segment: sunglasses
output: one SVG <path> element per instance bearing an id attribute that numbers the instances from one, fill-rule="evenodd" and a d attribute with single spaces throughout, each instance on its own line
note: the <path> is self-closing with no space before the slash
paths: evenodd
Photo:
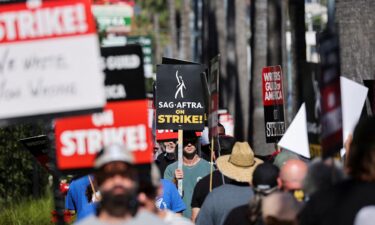
<path id="1" fill-rule="evenodd" d="M 185 146 L 189 144 L 189 143 L 193 145 L 196 143 L 197 139 L 195 138 L 187 138 L 183 139 L 183 145 Z"/>

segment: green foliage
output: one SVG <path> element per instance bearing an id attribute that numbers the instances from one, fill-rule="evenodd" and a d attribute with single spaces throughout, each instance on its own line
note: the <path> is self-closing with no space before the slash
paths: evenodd
<path id="1" fill-rule="evenodd" d="M 0 188 L 0 208 L 5 207 L 10 203 L 25 198 L 27 198 L 33 194 L 33 174 L 38 177 L 38 179 L 40 193 L 44 193 L 44 189 L 47 183 L 47 174 L 36 162 L 31 153 L 24 149 L 18 141 L 19 139 L 24 138 L 41 133 L 41 126 L 23 125 L 19 125 L 17 126 L 7 127 L 0 130 L 0 181 L 1 179 Z"/>
<path id="2" fill-rule="evenodd" d="M 3 225 L 52 225 L 52 212 L 54 208 L 53 200 L 51 192 L 49 192 L 41 198 L 36 200 L 34 199 L 26 199 L 21 202 L 15 203 L 10 204 L 8 208 L 0 211 L 0 224 Z M 76 219 L 76 216 L 73 216 L 70 223 L 66 224 L 73 224 Z"/>
<path id="3" fill-rule="evenodd" d="M 313 18 L 312 16 L 312 20 L 313 30 L 316 31 L 322 31 L 322 20 L 321 16 L 314 16 Z"/>
<path id="4" fill-rule="evenodd" d="M 0 212 L 0 224 L 5 225 L 51 225 L 51 213 L 53 209 L 53 202 L 51 194 L 44 197 L 37 200 L 28 199 L 18 203 L 13 202 L 8 208 Z"/>
<path id="5" fill-rule="evenodd" d="M 156 13 L 159 18 L 159 22 L 160 50 L 170 43 L 169 36 L 169 13 L 168 9 L 167 0 L 139 0 L 135 2 L 141 9 L 140 14 L 135 16 L 134 23 L 132 29 L 131 35 L 151 35 L 155 42 L 155 36 L 153 24 L 153 17 Z M 155 54 L 153 59 L 156 59 Z"/>

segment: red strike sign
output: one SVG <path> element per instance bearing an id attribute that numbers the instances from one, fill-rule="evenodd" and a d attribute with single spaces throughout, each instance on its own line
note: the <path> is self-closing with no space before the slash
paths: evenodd
<path id="1" fill-rule="evenodd" d="M 95 33 L 95 27 L 92 15 L 91 16 L 90 0 L 55 0 L 53 1 L 43 1 L 42 6 L 37 8 L 31 9 L 27 8 L 26 4 L 13 4 L 5 5 L 0 8 L 0 43 L 6 43 L 20 41 L 33 40 L 49 38 L 62 37 Z"/>
<path id="2" fill-rule="evenodd" d="M 174 132 L 173 130 L 163 130 L 157 129 L 156 132 L 156 140 L 159 141 L 176 140 L 178 139 L 178 132 Z M 202 136 L 202 132 L 196 132 L 196 136 L 198 137 Z"/>
<path id="3" fill-rule="evenodd" d="M 264 106 L 277 105 L 283 104 L 283 95 L 282 78 L 282 74 L 281 67 L 279 66 L 272 66 L 268 67 L 264 67 L 262 71 L 262 78 L 263 100 L 263 104 Z"/>
<path id="4" fill-rule="evenodd" d="M 153 146 L 152 141 L 151 132 L 148 126 L 147 100 L 133 100 L 135 101 L 118 102 L 108 103 L 102 112 L 84 116 L 80 116 L 57 120 L 55 130 L 57 150 L 57 161 L 58 167 L 62 170 L 69 170 L 74 169 L 89 168 L 93 167 L 96 154 L 104 146 L 116 143 L 122 144 L 133 153 L 136 164 L 151 162 Z"/>

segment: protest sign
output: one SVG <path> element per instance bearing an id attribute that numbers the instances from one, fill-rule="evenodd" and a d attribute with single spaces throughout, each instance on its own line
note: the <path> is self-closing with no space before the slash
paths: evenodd
<path id="1" fill-rule="evenodd" d="M 310 153 L 311 158 L 317 157 L 322 155 L 322 149 L 320 143 L 320 137 L 321 127 L 320 123 L 319 118 L 321 112 L 320 97 L 320 93 L 318 81 L 319 75 L 319 65 L 315 63 L 305 63 L 304 68 L 304 79 L 301 79 L 302 84 L 301 93 L 303 98 L 303 102 L 305 102 L 306 112 L 306 124 L 307 128 Z"/>
<path id="2" fill-rule="evenodd" d="M 278 141 L 283 135 L 285 131 L 284 112 L 284 99 L 283 94 L 282 75 L 281 66 L 271 66 L 267 67 L 264 67 L 262 71 L 262 79 L 263 99 L 264 113 L 265 127 L 266 143 L 274 143 Z"/>
<path id="3" fill-rule="evenodd" d="M 204 118 L 205 106 L 203 96 L 203 89 L 201 81 L 201 74 L 204 70 L 202 65 L 159 65 L 157 69 L 156 102 L 156 115 L 157 129 L 169 129 L 176 130 L 180 129 L 187 130 L 204 130 Z"/>
<path id="4" fill-rule="evenodd" d="M 113 102 L 107 104 L 102 113 L 97 113 L 90 115 L 73 117 L 68 119 L 56 120 L 56 130 L 57 161 L 58 167 L 62 170 L 71 170 L 75 169 L 92 168 L 96 154 L 102 147 L 115 143 L 123 145 L 133 153 L 136 163 L 147 163 L 151 162 L 152 146 L 151 132 L 148 126 L 148 117 L 147 110 L 148 104 L 147 100 L 132 100 L 134 101 Z"/>
<path id="5" fill-rule="evenodd" d="M 356 125 L 360 119 L 361 114 L 364 108 L 365 102 L 368 92 L 368 88 L 362 85 L 351 80 L 341 76 L 340 78 L 341 96 L 342 109 L 343 129 L 343 141 L 342 146 L 346 146 L 344 144 L 348 137 L 353 134 Z M 341 151 L 342 155 L 347 151 L 343 148 Z"/>
<path id="6" fill-rule="evenodd" d="M 183 64 L 190 65 L 201 65 L 201 64 L 193 62 L 177 59 L 165 57 L 163 57 L 162 60 L 162 64 L 179 65 L 185 65 Z"/>
<path id="7" fill-rule="evenodd" d="M 144 70 L 144 74 L 146 78 L 152 78 L 153 74 L 153 50 L 152 45 L 153 47 L 152 37 L 150 36 L 128 36 L 126 39 L 126 43 L 127 45 L 132 44 L 139 44 L 142 48 L 143 54 Z"/>
<path id="8" fill-rule="evenodd" d="M 159 141 L 176 140 L 178 137 L 178 132 L 174 132 L 173 130 L 165 130 L 157 129 L 156 132 L 156 140 Z"/>
<path id="9" fill-rule="evenodd" d="M 303 103 L 300 108 L 298 112 L 289 126 L 281 139 L 278 143 L 278 147 L 279 146 L 290 151 L 294 152 L 307 158 L 311 157 L 310 153 L 308 137 L 307 129 L 306 116 L 306 110 L 305 103 Z"/>
<path id="10" fill-rule="evenodd" d="M 218 136 L 218 121 L 219 99 L 219 91 L 220 61 L 220 54 L 213 59 L 211 61 L 209 76 L 209 91 L 210 93 L 209 110 L 208 124 L 209 130 L 209 135 L 210 139 Z"/>
<path id="11" fill-rule="evenodd" d="M 234 120 L 230 113 L 225 109 L 220 109 L 218 112 L 219 119 L 219 123 L 223 125 L 225 129 L 225 134 L 230 136 L 234 136 Z"/>
<path id="12" fill-rule="evenodd" d="M 127 46 L 111 47 L 102 47 L 101 49 L 102 59 L 104 67 L 104 71 L 106 76 L 105 80 L 106 96 L 108 102 L 115 101 L 119 101 L 137 99 L 145 99 L 145 80 L 143 72 L 143 55 L 141 46 L 137 45 L 125 45 Z"/>
<path id="13" fill-rule="evenodd" d="M 207 79 L 208 70 L 206 67 L 205 71 L 200 74 L 201 79 L 201 83 L 203 90 L 203 96 L 205 107 L 205 116 L 204 114 L 205 125 L 207 125 L 207 116 L 209 108 L 208 106 L 209 104 L 209 89 Z M 178 65 L 182 64 L 183 65 L 199 65 L 204 66 L 204 65 L 194 62 L 187 61 L 183 60 L 170 58 L 167 57 L 163 57 L 162 60 L 162 64 L 167 64 Z"/>
<path id="14" fill-rule="evenodd" d="M 105 96 L 103 82 L 103 74 L 100 67 L 99 46 L 94 23 L 91 13 L 89 0 L 58 0 L 54 1 L 46 1 L 39 7 L 31 9 L 27 8 L 26 3 L 9 4 L 3 5 L 0 10 L 0 122 L 5 123 L 15 120 L 38 116 L 57 116 L 67 113 L 71 114 L 92 111 L 97 111 L 102 108 L 105 103 Z"/>
<path id="15" fill-rule="evenodd" d="M 92 5 L 92 10 L 95 17 L 97 21 L 98 26 L 98 30 L 103 34 L 128 34 L 131 30 L 132 18 L 134 14 L 134 9 L 131 5 L 125 4 L 120 4 L 110 5 L 104 3 L 100 5 L 98 1 L 96 4 Z"/>
<path id="16" fill-rule="evenodd" d="M 209 107 L 208 112 L 209 116 L 208 118 L 209 138 L 211 142 L 211 148 L 210 163 L 211 165 L 210 170 L 210 174 L 209 191 L 212 191 L 213 165 L 214 151 L 220 152 L 220 147 L 218 139 L 218 121 L 219 99 L 219 92 L 220 60 L 220 55 L 218 55 L 210 61 L 209 78 L 209 83 L 208 81 L 209 89 L 209 96 L 206 98 L 209 98 Z M 215 146 L 219 146 L 219 149 L 215 149 Z"/>
<path id="17" fill-rule="evenodd" d="M 106 105 L 103 112 L 94 114 L 57 120 L 55 128 L 58 167 L 62 170 L 78 170 L 92 168 L 96 153 L 104 146 L 116 143 L 123 145 L 129 150 L 133 152 L 135 157 L 136 163 L 147 163 L 151 162 L 152 156 L 152 141 L 149 123 L 149 111 L 150 103 L 145 94 L 145 87 L 143 71 L 143 65 L 142 50 L 140 46 L 136 45 L 128 45 L 130 46 L 108 47 L 102 48 L 102 55 L 103 69 L 106 75 L 105 81 L 107 98 L 108 103 Z"/>
<path id="18" fill-rule="evenodd" d="M 169 130 L 158 130 L 160 129 L 156 130 L 156 140 L 159 141 L 163 141 L 174 140 L 178 139 L 178 133 L 177 131 Z M 201 137 L 202 136 L 202 132 L 195 132 L 197 137 Z"/>
<path id="19" fill-rule="evenodd" d="M 326 30 L 318 35 L 319 45 L 319 51 L 321 62 L 321 73 L 319 79 L 319 83 L 321 99 L 321 115 L 320 119 L 321 127 L 321 143 L 323 151 L 323 158 L 332 156 L 339 152 L 342 146 L 343 140 L 342 134 L 343 130 L 341 98 L 340 71 L 340 63 L 339 44 L 338 35 L 334 32 L 330 30 Z"/>
<path id="20" fill-rule="evenodd" d="M 203 88 L 208 86 L 203 84 L 205 77 L 201 77 L 204 72 L 204 66 L 199 64 L 168 58 L 163 58 L 164 65 L 158 65 L 157 69 L 156 102 L 156 129 L 167 129 L 178 130 L 178 169 L 182 169 L 182 160 L 183 130 L 204 130 L 205 112 L 205 96 L 207 96 L 207 89 Z M 177 185 L 179 193 L 182 197 L 183 189 L 182 179 L 179 179 Z"/>

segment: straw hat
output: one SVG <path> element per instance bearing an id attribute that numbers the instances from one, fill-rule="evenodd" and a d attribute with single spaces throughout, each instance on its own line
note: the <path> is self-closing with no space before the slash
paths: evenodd
<path id="1" fill-rule="evenodd" d="M 260 164 L 264 162 L 259 159 L 254 157 L 254 153 L 251 148 L 247 142 L 236 142 L 233 147 L 231 155 L 225 155 L 218 158 L 216 162 L 218 169 L 226 176 L 236 181 L 241 182 L 247 182 L 251 183 L 253 175 L 254 169 Z"/>

